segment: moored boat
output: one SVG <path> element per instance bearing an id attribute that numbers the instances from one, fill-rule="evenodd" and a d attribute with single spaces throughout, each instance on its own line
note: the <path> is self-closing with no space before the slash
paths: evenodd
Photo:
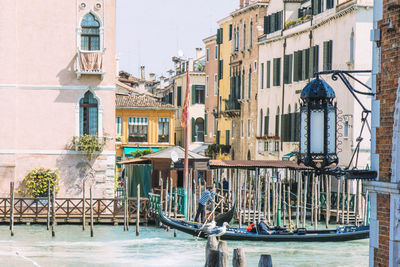
<path id="1" fill-rule="evenodd" d="M 301 242 L 329 242 L 348 241 L 369 238 L 369 226 L 362 226 L 358 227 L 354 226 L 347 226 L 329 230 L 307 230 L 303 228 L 300 228 L 290 233 L 287 229 L 276 229 L 270 234 L 246 232 L 246 229 L 242 228 L 237 228 L 227 227 L 226 233 L 219 238 L 223 240 L 248 241 L 284 242 L 290 242 L 294 241 Z M 162 223 L 170 227 L 194 236 L 198 236 L 203 238 L 207 238 L 209 234 L 202 232 L 199 233 L 200 223 L 191 222 L 182 220 L 175 220 L 167 217 L 159 210 L 159 218 Z"/>

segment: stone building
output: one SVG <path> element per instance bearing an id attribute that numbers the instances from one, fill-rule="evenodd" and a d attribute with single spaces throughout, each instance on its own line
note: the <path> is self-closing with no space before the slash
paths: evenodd
<path id="1" fill-rule="evenodd" d="M 115 87 L 116 79 L 115 30 L 115 1 L 95 0 L 72 1 L 68 0 L 53 1 L 49 0 L 33 1 L 9 0 L 0 0 L 1 11 L 0 20 L 2 41 L 0 43 L 0 61 L 3 67 L 0 73 L 0 120 L 3 125 L 0 129 L 0 159 L 1 193 L 3 197 L 9 194 L 9 182 L 14 180 L 16 189 L 22 188 L 22 179 L 30 170 L 40 167 L 56 169 L 60 170 L 60 197 L 76 197 L 82 195 L 82 183 L 84 179 L 94 186 L 94 197 L 114 197 L 115 141 Z M 80 144 L 73 141 L 86 134 L 97 136 L 103 144 L 103 151 L 92 160 L 88 160 L 84 152 L 76 151 Z"/>
<path id="2" fill-rule="evenodd" d="M 270 0 L 264 26 L 264 34 L 259 39 L 258 85 L 257 148 L 256 158 L 268 160 L 294 159 L 299 145 L 299 134 L 297 130 L 300 122 L 299 111 L 300 93 L 307 83 L 315 77 L 314 73 L 319 71 L 340 70 L 367 70 L 371 68 L 371 44 L 369 40 L 369 32 L 372 27 L 372 1 L 320 1 L 323 5 L 312 6 L 311 2 Z M 338 133 L 337 137 L 339 164 L 343 166 L 347 166 L 356 147 L 362 124 L 361 119 L 362 111 L 359 105 L 341 80 L 333 81 L 330 75 L 319 75 L 334 88 L 338 110 Z M 358 168 L 365 168 L 369 165 L 370 144 L 368 131 L 364 131 L 358 162 Z M 358 80 L 370 85 L 370 74 L 353 74 Z M 360 100 L 369 108 L 370 97 L 361 95 Z M 359 91 L 365 91 L 363 86 L 351 80 L 351 84 Z"/>
<path id="3" fill-rule="evenodd" d="M 374 14 L 373 29 L 370 34 L 373 46 L 372 90 L 376 94 L 372 102 L 372 134 L 371 143 L 372 157 L 371 168 L 379 173 L 377 181 L 368 182 L 368 189 L 370 193 L 371 210 L 370 247 L 370 266 L 385 266 L 394 267 L 400 265 L 400 156 L 400 63 L 399 55 L 400 25 L 399 5 L 397 1 L 374 1 Z"/>
<path id="4" fill-rule="evenodd" d="M 232 46 L 230 66 L 231 90 L 228 102 L 230 104 L 225 107 L 225 115 L 229 116 L 232 120 L 232 146 L 231 151 L 232 159 L 256 159 L 256 126 L 258 93 L 258 47 L 257 43 L 259 36 L 263 34 L 262 29 L 264 22 L 263 18 L 266 14 L 268 5 L 267 1 L 247 1 L 239 0 L 240 8 L 234 11 L 230 14 L 232 18 Z"/>
<path id="5" fill-rule="evenodd" d="M 212 35 L 202 40 L 205 46 L 205 57 L 206 55 L 205 64 L 205 111 L 204 120 L 205 130 L 204 128 L 205 135 L 204 139 L 205 143 L 215 143 L 217 134 L 217 109 L 218 87 L 218 54 L 217 35 Z"/>

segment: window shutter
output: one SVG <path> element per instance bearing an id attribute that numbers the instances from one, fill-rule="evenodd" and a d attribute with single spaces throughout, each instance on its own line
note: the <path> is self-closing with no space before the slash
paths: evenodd
<path id="1" fill-rule="evenodd" d="M 293 58 L 293 54 L 292 54 L 290 55 L 289 56 L 289 66 L 288 83 L 290 84 L 292 81 L 292 72 Z"/>
<path id="2" fill-rule="evenodd" d="M 192 104 L 196 104 L 196 94 L 195 87 L 196 86 L 192 85 L 192 93 L 191 91 L 192 95 Z"/>
<path id="3" fill-rule="evenodd" d="M 236 88 L 235 95 L 236 93 L 235 98 L 235 99 L 239 99 L 241 98 L 240 93 L 240 76 L 236 76 L 235 79 Z"/>
<path id="4" fill-rule="evenodd" d="M 284 84 L 287 84 L 288 82 L 289 68 L 288 64 L 289 66 L 289 60 L 288 55 L 284 55 L 284 74 L 283 72 L 284 80 Z"/>
<path id="5" fill-rule="evenodd" d="M 220 44 L 220 29 L 217 29 L 217 41 L 216 39 L 217 44 Z"/>
<path id="6" fill-rule="evenodd" d="M 281 11 L 277 13 L 278 15 L 277 14 L 278 21 L 278 25 L 277 30 L 281 30 L 282 28 L 282 23 L 283 25 L 282 20 L 282 11 Z"/>
<path id="7" fill-rule="evenodd" d="M 204 122 L 205 126 L 204 124 L 205 133 L 203 134 L 208 135 L 208 114 L 206 113 L 204 117 Z"/>
<path id="8" fill-rule="evenodd" d="M 179 86 L 177 88 L 177 105 L 178 107 L 182 106 L 182 88 L 183 87 Z"/>
<path id="9" fill-rule="evenodd" d="M 278 72 L 277 77 L 277 86 L 280 86 L 281 78 L 281 58 L 278 58 L 277 61 L 277 74 Z"/>
<path id="10" fill-rule="evenodd" d="M 327 43 L 329 43 L 329 66 L 328 64 L 329 70 L 332 70 L 333 66 L 333 41 L 331 40 Z"/>
<path id="11" fill-rule="evenodd" d="M 267 136 L 269 131 L 269 116 L 265 116 L 264 119 L 264 135 Z"/>
<path id="12" fill-rule="evenodd" d="M 267 61 L 267 71 L 266 69 L 267 73 L 267 88 L 270 88 L 270 77 L 271 69 L 270 71 L 271 65 L 270 67 L 271 63 L 270 61 Z"/>
<path id="13" fill-rule="evenodd" d="M 223 44 L 223 28 L 220 28 L 220 44 Z"/>
<path id="14" fill-rule="evenodd" d="M 298 142 L 300 139 L 300 113 L 298 112 L 296 113 L 295 114 L 295 140 L 293 141 Z"/>
<path id="15" fill-rule="evenodd" d="M 279 115 L 278 113 L 275 117 L 275 136 L 279 136 Z"/>
<path id="16" fill-rule="evenodd" d="M 295 142 L 296 140 L 295 136 L 296 134 L 296 116 L 295 118 L 296 113 L 291 113 L 290 115 L 291 119 L 290 117 L 291 125 L 290 124 L 291 131 L 291 135 L 290 140 L 291 142 Z"/>
<path id="17" fill-rule="evenodd" d="M 314 72 L 318 72 L 319 70 L 319 45 L 318 45 L 314 47 Z"/>
<path id="18" fill-rule="evenodd" d="M 285 114 L 282 114 L 281 117 L 281 140 L 282 142 L 286 142 L 286 138 L 287 134 L 285 127 L 287 125 L 285 125 L 286 123 L 285 116 L 286 118 Z"/>
<path id="19" fill-rule="evenodd" d="M 232 40 L 232 24 L 230 24 L 229 27 L 229 40 Z"/>
<path id="20" fill-rule="evenodd" d="M 316 0 L 312 0 L 312 9 L 313 15 L 317 15 L 319 13 L 318 10 L 318 2 L 320 1 Z"/>
<path id="21" fill-rule="evenodd" d="M 314 76 L 314 55 L 315 47 L 311 47 L 309 55 L 309 74 L 308 78 L 313 78 Z"/>
<path id="22" fill-rule="evenodd" d="M 275 32 L 276 27 L 275 26 L 276 17 L 276 13 L 275 13 L 271 15 L 271 23 L 270 21 L 271 27 L 270 25 L 271 29 L 270 32 L 273 33 L 271 32 Z"/>
<path id="23" fill-rule="evenodd" d="M 226 145 L 230 145 L 230 131 L 228 130 L 226 130 L 226 133 L 225 140 L 226 138 L 225 143 Z"/>
<path id="24" fill-rule="evenodd" d="M 269 32 L 269 16 L 264 16 L 264 34 L 268 34 Z"/>
<path id="25" fill-rule="evenodd" d="M 191 118 L 191 122 L 192 126 L 191 124 L 192 128 L 191 126 L 192 130 L 192 142 L 196 141 L 195 140 L 195 119 L 193 118 Z"/>
<path id="26" fill-rule="evenodd" d="M 293 81 L 296 82 L 298 81 L 298 51 L 295 51 L 294 54 L 294 60 L 293 73 L 294 71 L 293 76 Z"/>
<path id="27" fill-rule="evenodd" d="M 328 49 L 328 42 L 324 42 L 323 45 L 323 71 L 328 70 L 328 53 L 329 55 L 328 51 L 329 47 Z"/>
<path id="28" fill-rule="evenodd" d="M 301 71 L 302 69 L 301 76 L 301 80 L 305 80 L 306 78 L 306 50 L 302 50 L 301 52 L 302 60 L 302 64 Z"/>

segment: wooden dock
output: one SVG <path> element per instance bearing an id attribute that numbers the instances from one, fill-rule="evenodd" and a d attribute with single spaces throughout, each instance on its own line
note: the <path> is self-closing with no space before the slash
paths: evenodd
<path id="1" fill-rule="evenodd" d="M 14 205 L 13 213 L 15 223 L 47 223 L 48 217 L 49 203 L 47 198 L 14 198 Z M 90 200 L 81 198 L 55 198 L 55 215 L 57 224 L 82 224 L 84 218 L 83 212 L 85 209 L 85 219 L 89 222 L 90 214 Z M 92 206 L 93 208 L 93 221 L 97 224 L 123 224 L 124 220 L 124 198 L 104 198 L 98 199 L 94 198 Z M 0 198 L 0 223 L 9 223 L 11 212 L 11 198 Z M 149 198 L 140 198 L 140 208 L 139 213 L 140 219 L 140 223 L 147 224 L 149 220 L 148 208 Z M 128 217 L 129 223 L 135 223 L 136 221 L 138 207 L 136 198 L 128 198 Z"/>

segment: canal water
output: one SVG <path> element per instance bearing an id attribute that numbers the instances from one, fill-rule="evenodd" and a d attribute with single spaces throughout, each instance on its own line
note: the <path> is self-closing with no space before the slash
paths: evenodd
<path id="1" fill-rule="evenodd" d="M 82 231 L 81 226 L 73 225 L 59 225 L 56 229 L 56 237 L 52 239 L 51 234 L 44 225 L 15 225 L 15 236 L 11 238 L 8 226 L 1 225 L 0 230 L 0 266 L 54 266 L 61 267 L 80 266 L 123 266 L 146 267 L 170 266 L 177 267 L 203 267 L 206 241 L 198 240 L 191 236 L 177 231 L 177 238 L 173 238 L 173 230 L 167 232 L 163 229 L 150 226 L 141 228 L 140 237 L 135 237 L 135 227 L 131 227 L 129 232 L 124 232 L 122 226 L 95 226 L 94 237 L 91 239 L 89 230 Z M 368 240 L 355 241 L 336 243 L 294 243 L 232 242 L 228 240 L 228 246 L 230 250 L 230 263 L 232 258 L 232 249 L 239 247 L 245 248 L 247 267 L 256 266 L 261 254 L 272 254 L 273 266 L 322 266 L 326 267 L 349 266 L 368 266 Z"/>

